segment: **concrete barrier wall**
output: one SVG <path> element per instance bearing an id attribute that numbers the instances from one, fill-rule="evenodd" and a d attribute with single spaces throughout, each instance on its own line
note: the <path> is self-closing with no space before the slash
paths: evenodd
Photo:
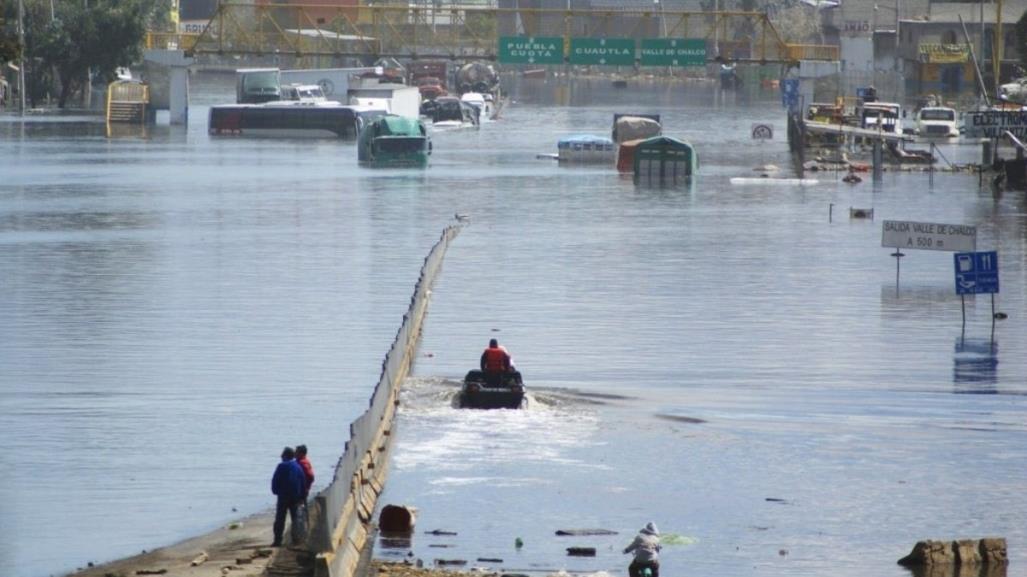
<path id="1" fill-rule="evenodd" d="M 380 378 L 370 399 L 369 408 L 350 425 L 350 438 L 338 463 L 331 483 L 316 495 L 311 506 L 311 525 L 308 536 L 308 546 L 316 553 L 315 572 L 316 577 L 352 577 L 365 544 L 379 494 L 383 488 L 398 399 L 399 386 L 409 372 L 419 340 L 432 284 L 439 272 L 446 250 L 459 231 L 460 226 L 450 226 L 445 229 L 425 260 L 408 309 L 394 341 L 383 362 Z"/>

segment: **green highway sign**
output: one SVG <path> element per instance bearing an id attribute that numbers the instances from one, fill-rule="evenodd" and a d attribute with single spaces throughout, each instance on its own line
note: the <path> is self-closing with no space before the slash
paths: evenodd
<path id="1" fill-rule="evenodd" d="M 564 59 L 563 48 L 564 42 L 562 37 L 540 37 L 504 36 L 499 38 L 497 56 L 499 63 L 520 64 L 562 64 Z"/>
<path id="2" fill-rule="evenodd" d="M 569 61 L 571 64 L 590 65 L 634 65 L 635 59 L 635 40 L 628 38 L 571 38 Z"/>
<path id="3" fill-rule="evenodd" d="M 704 66 L 706 62 L 706 41 L 702 39 L 642 39 L 640 65 L 645 66 Z"/>

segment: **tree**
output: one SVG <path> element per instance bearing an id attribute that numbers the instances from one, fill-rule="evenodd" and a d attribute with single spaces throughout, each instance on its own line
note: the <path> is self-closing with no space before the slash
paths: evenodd
<path id="1" fill-rule="evenodd" d="M 15 61 L 20 58 L 21 48 L 13 22 L 17 20 L 16 11 L 11 3 L 5 3 L 0 9 L 0 67 L 7 62 Z"/>
<path id="2" fill-rule="evenodd" d="M 791 43 L 819 42 L 821 30 L 819 19 L 819 15 L 816 10 L 806 5 L 798 4 L 777 10 L 776 15 L 770 20 L 784 42 Z"/>
<path id="3" fill-rule="evenodd" d="M 155 5 L 141 0 L 85 0 L 90 3 L 86 7 L 83 0 L 57 0 L 52 14 L 38 4 L 29 7 L 26 19 L 26 55 L 34 62 L 33 100 L 41 96 L 38 90 L 46 91 L 45 84 L 41 87 L 37 79 L 48 76 L 46 70 L 53 70 L 60 85 L 58 105 L 63 108 L 72 96 L 84 87 L 90 71 L 103 81 L 112 80 L 118 67 L 131 65 L 139 60 L 147 25 L 153 17 Z M 158 2 L 155 6 L 164 6 L 165 2 Z"/>

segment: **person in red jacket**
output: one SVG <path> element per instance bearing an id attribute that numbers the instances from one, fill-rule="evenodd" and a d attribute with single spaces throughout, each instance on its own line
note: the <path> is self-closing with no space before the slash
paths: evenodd
<path id="1" fill-rule="evenodd" d="M 497 386 L 501 384 L 503 376 L 511 370 L 511 357 L 505 348 L 499 345 L 497 339 L 490 339 L 489 345 L 482 354 L 480 360 L 480 367 L 489 386 Z"/>
<path id="2" fill-rule="evenodd" d="M 305 486 L 305 490 L 303 495 L 304 501 L 308 497 L 315 478 L 313 468 L 307 456 L 307 447 L 301 444 L 296 446 L 295 451 L 297 463 L 300 465 L 304 472 L 306 481 Z"/>
<path id="3" fill-rule="evenodd" d="M 297 463 L 303 471 L 305 480 L 304 489 L 300 509 L 301 514 L 304 518 L 305 524 L 309 522 L 308 499 L 309 493 L 314 481 L 314 471 L 312 465 L 307 457 L 307 447 L 301 444 L 296 446 L 295 450 L 296 460 Z"/>

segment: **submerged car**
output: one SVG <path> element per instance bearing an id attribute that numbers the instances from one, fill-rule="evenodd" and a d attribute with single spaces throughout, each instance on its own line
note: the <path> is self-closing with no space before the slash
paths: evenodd
<path id="1" fill-rule="evenodd" d="M 517 409 L 522 407 L 525 395 L 525 389 L 521 375 L 519 371 L 513 370 L 497 376 L 487 375 L 482 370 L 470 370 L 465 377 L 459 397 L 459 407 L 465 408 L 496 409 L 500 408 Z"/>

